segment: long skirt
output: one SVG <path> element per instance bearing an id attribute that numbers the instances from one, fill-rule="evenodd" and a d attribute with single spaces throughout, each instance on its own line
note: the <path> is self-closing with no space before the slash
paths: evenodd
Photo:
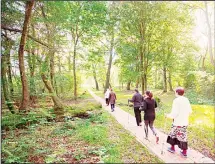
<path id="1" fill-rule="evenodd" d="M 171 144 L 172 145 L 178 145 L 179 148 L 183 150 L 187 150 L 188 146 L 187 139 L 187 126 L 176 126 L 172 125 L 171 130 L 171 131 L 168 136 L 167 139 L 167 143 Z"/>

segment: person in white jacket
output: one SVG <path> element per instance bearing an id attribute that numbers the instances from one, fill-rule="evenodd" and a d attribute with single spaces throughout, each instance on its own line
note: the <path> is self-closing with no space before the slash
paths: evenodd
<path id="1" fill-rule="evenodd" d="M 177 89 L 176 87 L 175 94 L 176 98 L 173 101 L 171 113 L 166 115 L 167 118 L 173 119 L 172 128 L 171 126 L 171 131 L 168 136 L 167 139 L 167 143 L 168 143 L 172 146 L 167 150 L 174 154 L 175 151 L 175 147 L 173 146 L 177 145 L 182 151 L 181 150 L 181 154 L 183 157 L 187 157 L 187 151 L 188 147 L 187 138 L 187 129 L 189 122 L 189 117 L 192 112 L 192 109 L 189 101 L 186 97 L 182 96 L 184 95 L 184 88 L 180 87 L 178 87 Z"/>
<path id="2" fill-rule="evenodd" d="M 107 107 L 109 104 L 109 100 L 110 90 L 108 88 L 105 93 L 105 98 Z"/>

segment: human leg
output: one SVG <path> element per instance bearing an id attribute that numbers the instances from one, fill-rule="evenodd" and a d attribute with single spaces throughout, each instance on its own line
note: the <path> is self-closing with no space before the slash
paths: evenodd
<path id="1" fill-rule="evenodd" d="M 148 138 L 148 129 L 149 121 L 148 120 L 144 120 L 144 129 L 146 137 L 147 140 Z"/>

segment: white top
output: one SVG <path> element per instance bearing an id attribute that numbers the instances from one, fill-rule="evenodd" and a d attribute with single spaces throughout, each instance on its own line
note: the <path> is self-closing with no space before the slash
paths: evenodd
<path id="1" fill-rule="evenodd" d="M 105 98 L 109 98 L 110 92 L 108 89 L 105 93 Z"/>
<path id="2" fill-rule="evenodd" d="M 192 109 L 189 101 L 186 97 L 182 96 L 180 96 L 176 98 L 173 101 L 172 110 L 170 114 L 166 116 L 173 119 L 174 119 L 173 125 L 178 126 L 187 126 L 189 122 L 189 116 L 192 112 Z"/>

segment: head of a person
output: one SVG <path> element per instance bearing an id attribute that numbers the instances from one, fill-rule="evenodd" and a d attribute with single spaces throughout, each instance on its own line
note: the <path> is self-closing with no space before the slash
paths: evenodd
<path id="1" fill-rule="evenodd" d="M 150 98 L 150 100 L 153 96 L 153 95 L 151 91 L 146 91 L 145 93 L 146 97 Z"/>
<path id="2" fill-rule="evenodd" d="M 177 87 L 175 90 L 175 96 L 177 97 L 185 95 L 184 94 L 184 88 L 182 87 Z"/>
<path id="3" fill-rule="evenodd" d="M 113 91 L 112 87 L 111 89 L 110 87 L 110 91 Z"/>
<path id="4" fill-rule="evenodd" d="M 138 89 L 136 88 L 134 89 L 135 93 L 139 93 Z"/>

